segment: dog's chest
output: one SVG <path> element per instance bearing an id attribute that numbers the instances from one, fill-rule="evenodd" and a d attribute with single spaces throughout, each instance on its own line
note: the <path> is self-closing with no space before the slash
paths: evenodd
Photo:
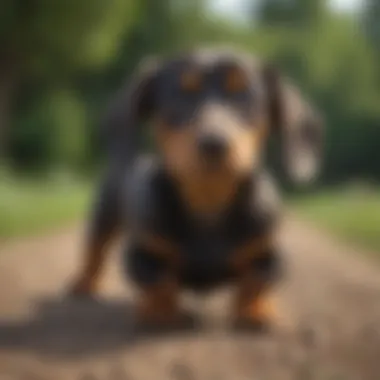
<path id="1" fill-rule="evenodd" d="M 216 266 L 228 256 L 233 248 L 233 242 L 230 236 L 223 231 L 223 229 L 217 226 L 216 227 L 199 225 L 191 227 L 191 228 L 183 234 L 183 238 L 179 240 L 184 259 L 191 267 L 192 265 L 201 267 Z"/>
<path id="2" fill-rule="evenodd" d="M 233 249 L 233 245 L 230 238 L 222 234 L 222 231 L 218 228 L 207 228 L 198 225 L 183 235 L 182 239 L 178 239 L 181 259 L 181 270 L 180 277 L 182 282 L 187 286 L 193 289 L 203 290 L 214 286 L 227 280 L 230 275 L 228 260 Z"/>
<path id="3" fill-rule="evenodd" d="M 254 210 L 250 207 L 251 184 L 250 183 L 237 195 L 235 200 L 227 208 L 223 214 L 214 219 L 197 217 L 191 214 L 184 203 L 180 198 L 177 191 L 166 178 L 159 177 L 155 184 L 155 201 L 149 224 L 152 229 L 157 233 L 180 245 L 182 251 L 187 260 L 201 263 L 214 262 L 229 255 L 241 243 L 257 234 L 260 234 L 260 216 L 255 214 Z"/>
<path id="4" fill-rule="evenodd" d="M 260 220 L 250 207 L 248 199 L 252 188 L 249 187 L 238 196 L 235 201 L 223 216 L 212 221 L 206 221 L 190 215 L 175 189 L 163 177 L 159 177 L 154 186 L 155 192 L 155 199 L 150 220 L 147 227 L 153 232 L 176 244 L 179 250 L 182 271 L 181 276 L 184 283 L 190 287 L 202 289 L 213 286 L 220 282 L 224 282 L 231 274 L 230 262 L 237 248 L 248 240 L 260 235 L 261 227 Z"/>
<path id="5" fill-rule="evenodd" d="M 162 230 L 162 234 L 168 236 L 171 240 L 175 241 L 179 248 L 181 267 L 180 279 L 188 287 L 193 289 L 203 290 L 213 287 L 230 279 L 233 274 L 230 262 L 237 248 L 255 233 L 255 222 L 248 214 L 237 208 L 236 212 L 230 214 L 225 218 L 220 220 L 214 224 L 206 224 L 188 217 L 188 215 L 180 213 L 166 213 L 166 222 L 161 224 Z"/>

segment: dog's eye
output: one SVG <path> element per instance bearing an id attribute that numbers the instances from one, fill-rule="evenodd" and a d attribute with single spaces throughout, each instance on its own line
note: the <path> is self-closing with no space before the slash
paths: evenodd
<path id="1" fill-rule="evenodd" d="M 198 93 L 202 88 L 202 81 L 203 83 L 202 75 L 198 72 L 194 70 L 191 70 L 183 72 L 180 78 L 180 86 L 181 90 L 187 93 Z"/>

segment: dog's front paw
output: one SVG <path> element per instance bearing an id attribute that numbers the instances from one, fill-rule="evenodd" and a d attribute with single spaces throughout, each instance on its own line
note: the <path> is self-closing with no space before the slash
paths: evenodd
<path id="1" fill-rule="evenodd" d="M 238 305 L 237 309 L 235 309 L 235 313 L 233 321 L 233 327 L 238 330 L 246 330 L 262 332 L 270 330 L 276 323 L 278 319 L 278 315 L 275 304 L 272 298 L 267 295 L 262 295 L 246 300 Z"/>
<path id="2" fill-rule="evenodd" d="M 137 326 L 144 330 L 155 331 L 166 331 L 187 329 L 193 327 L 196 323 L 194 317 L 182 309 L 179 304 L 179 294 L 180 290 L 175 282 L 169 281 L 164 281 L 151 287 L 143 289 L 136 301 L 136 309 L 135 313 Z"/>
<path id="3" fill-rule="evenodd" d="M 75 281 L 70 285 L 68 289 L 67 294 L 70 298 L 79 299 L 93 299 L 96 293 L 96 284 L 92 281 L 88 279 L 84 278 L 83 280 L 82 278 L 76 281 Z"/>

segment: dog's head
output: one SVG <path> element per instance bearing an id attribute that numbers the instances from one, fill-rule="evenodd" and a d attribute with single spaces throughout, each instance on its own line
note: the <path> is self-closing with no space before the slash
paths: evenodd
<path id="1" fill-rule="evenodd" d="M 268 64 L 239 52 L 206 50 L 190 53 L 161 62 L 152 62 L 143 65 L 133 82 L 121 96 L 118 107 L 110 114 L 114 119 L 110 123 L 113 127 L 123 131 L 125 138 L 134 143 L 142 121 L 150 119 L 153 130 L 156 144 L 169 172 L 176 177 L 189 176 L 200 179 L 222 174 L 238 177 L 244 176 L 260 167 L 268 135 L 274 133 L 279 134 L 283 142 L 285 167 L 293 180 L 300 181 L 310 180 L 317 173 L 320 160 L 322 123 L 315 110 L 302 96 L 297 89 Z"/>

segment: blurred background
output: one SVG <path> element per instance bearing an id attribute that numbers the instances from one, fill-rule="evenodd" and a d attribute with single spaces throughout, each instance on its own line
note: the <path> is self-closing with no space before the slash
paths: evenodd
<path id="1" fill-rule="evenodd" d="M 46 233 L 52 229 L 81 220 L 87 211 L 96 179 L 104 158 L 104 148 L 98 122 L 110 97 L 130 75 L 141 58 L 151 54 L 168 53 L 191 46 L 223 43 L 236 45 L 277 63 L 324 112 L 328 126 L 326 158 L 322 177 L 312 191 L 289 195 L 288 202 L 298 214 L 350 241 L 380 251 L 380 192 L 377 184 L 380 178 L 380 4 L 377 0 L 94 0 L 84 0 L 0 0 L 0 242 L 29 235 Z"/>

